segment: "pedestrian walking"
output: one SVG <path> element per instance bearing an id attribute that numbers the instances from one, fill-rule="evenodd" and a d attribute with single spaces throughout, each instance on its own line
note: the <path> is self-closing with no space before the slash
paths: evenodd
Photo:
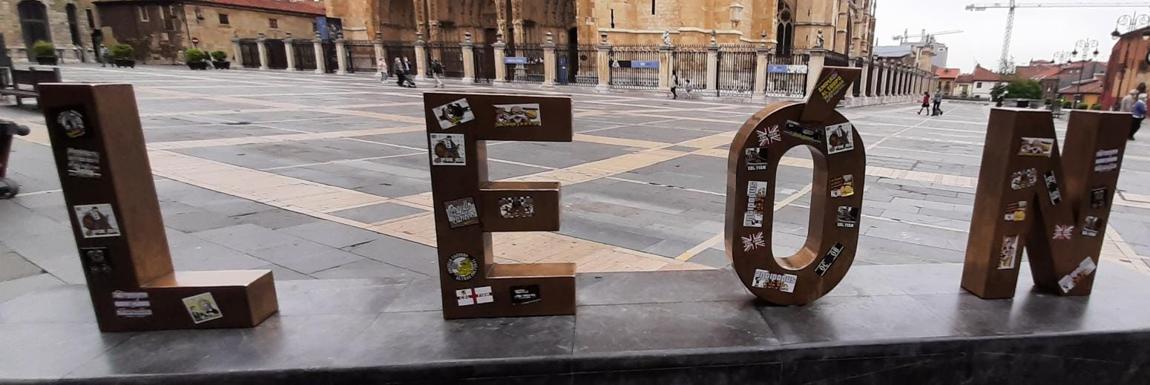
<path id="1" fill-rule="evenodd" d="M 1132 88 L 1127 95 L 1123 97 L 1120 103 L 1119 107 L 1119 111 L 1124 112 L 1131 112 L 1139 94 L 1138 90 Z"/>
<path id="2" fill-rule="evenodd" d="M 443 72 L 443 67 L 441 62 L 437 59 L 432 59 L 431 66 L 432 74 L 434 79 L 436 83 L 436 88 L 441 88 L 445 87 L 445 86 L 442 80 Z"/>
<path id="3" fill-rule="evenodd" d="M 106 67 L 107 63 L 109 62 L 110 56 L 108 48 L 105 45 L 101 44 L 98 52 L 101 64 L 101 67 Z"/>
<path id="4" fill-rule="evenodd" d="M 1147 103 L 1146 105 L 1147 94 L 1141 92 L 1138 97 L 1132 108 L 1131 115 L 1132 113 L 1132 126 L 1129 138 L 1131 141 L 1135 140 L 1135 133 L 1139 130 L 1143 120 L 1144 120 L 1147 112 Z"/>
<path id="5" fill-rule="evenodd" d="M 412 75 L 412 70 L 407 56 L 403 57 L 403 65 L 405 73 L 410 77 L 411 73 Z"/>
<path id="6" fill-rule="evenodd" d="M 386 82 L 389 75 L 388 67 L 387 65 L 387 61 L 385 57 L 381 57 L 377 59 L 377 70 L 380 76 L 380 82 Z"/>
<path id="7" fill-rule="evenodd" d="M 929 112 L 931 98 L 929 92 L 924 92 L 924 94 L 921 102 L 921 106 L 920 110 L 918 110 L 917 114 L 920 115 L 925 110 Z"/>
<path id="8" fill-rule="evenodd" d="M 396 57 L 393 62 L 393 70 L 395 74 L 396 78 L 397 86 L 402 87 L 406 87 L 407 80 L 403 65 L 401 59 L 398 57 Z"/>
<path id="9" fill-rule="evenodd" d="M 672 77 L 670 90 L 672 94 L 672 99 L 677 99 L 677 90 L 680 84 L 680 80 L 675 70 L 673 70 L 671 75 Z"/>
<path id="10" fill-rule="evenodd" d="M 934 94 L 933 101 L 932 116 L 941 116 L 945 112 L 941 109 L 942 97 L 941 91 L 936 91 L 935 96 Z"/>

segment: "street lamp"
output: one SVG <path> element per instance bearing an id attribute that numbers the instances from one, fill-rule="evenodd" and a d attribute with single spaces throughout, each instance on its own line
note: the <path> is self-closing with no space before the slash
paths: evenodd
<path id="1" fill-rule="evenodd" d="M 1116 21 L 1116 25 L 1114 30 L 1111 34 L 1111 37 L 1116 40 L 1120 38 L 1122 34 L 1120 31 L 1119 27 L 1125 27 L 1126 32 L 1132 31 L 1142 27 L 1150 26 L 1150 14 L 1139 14 L 1135 11 L 1132 15 L 1121 15 Z M 1144 40 L 1150 38 L 1150 33 L 1144 32 L 1142 35 Z"/>
<path id="2" fill-rule="evenodd" d="M 1080 48 L 1082 53 L 1082 64 L 1079 69 L 1079 78 L 1076 86 L 1075 103 L 1076 108 L 1083 99 L 1084 99 L 1080 91 L 1081 87 L 1083 74 L 1086 69 L 1086 64 L 1089 63 L 1098 56 L 1099 52 L 1097 48 L 1099 44 L 1097 40 L 1087 38 L 1076 42 L 1074 51 L 1071 52 L 1071 61 L 1078 56 Z M 1093 68 L 1092 70 L 1092 78 L 1093 76 Z"/>

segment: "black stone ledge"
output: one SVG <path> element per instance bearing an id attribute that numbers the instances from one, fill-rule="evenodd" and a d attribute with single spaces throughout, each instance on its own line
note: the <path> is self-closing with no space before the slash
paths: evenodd
<path id="1" fill-rule="evenodd" d="M 1018 295 L 1012 300 L 983 301 L 957 289 L 961 265 L 856 266 L 834 293 L 804 308 L 755 306 L 730 271 L 588 274 L 579 275 L 579 313 L 574 317 L 442 321 L 438 312 L 434 283 L 358 280 L 278 281 L 283 314 L 254 329 L 100 334 L 90 322 L 91 310 L 82 286 L 32 293 L 0 304 L 0 384 L 752 384 L 1150 384 L 1150 277 L 1104 262 L 1092 297 L 1062 298 L 1027 290 L 1029 272 L 1023 271 Z M 316 328 L 327 328 L 317 335 L 294 338 Z M 13 331 L 44 333 L 40 335 L 14 335 Z M 71 356 L 88 347 L 89 354 Z"/>

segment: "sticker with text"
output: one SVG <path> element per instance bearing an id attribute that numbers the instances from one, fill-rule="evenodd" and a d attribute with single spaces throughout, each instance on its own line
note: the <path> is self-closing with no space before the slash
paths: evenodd
<path id="1" fill-rule="evenodd" d="M 66 148 L 67 173 L 69 177 L 89 178 L 93 179 L 100 178 L 102 175 L 100 164 L 100 155 L 98 152 L 72 148 Z"/>
<path id="2" fill-rule="evenodd" d="M 541 300 L 540 289 L 540 285 L 525 285 L 521 286 L 510 286 L 511 296 L 511 301 L 512 305 L 523 305 L 540 302 Z"/>
<path id="3" fill-rule="evenodd" d="M 840 243 L 835 243 L 822 258 L 814 271 L 820 277 L 824 276 L 829 269 L 834 263 L 845 249 L 845 246 Z"/>
<path id="4" fill-rule="evenodd" d="M 1096 237 L 1100 233 L 1102 226 L 1102 222 L 1099 217 L 1095 216 L 1086 216 L 1084 220 L 1083 226 L 1081 230 L 1081 235 L 1089 237 Z"/>
<path id="5" fill-rule="evenodd" d="M 1019 190 L 1032 187 L 1036 184 L 1038 179 L 1037 174 L 1037 170 L 1034 168 L 1030 168 L 1024 170 L 1016 171 L 1011 174 L 1010 187 L 1014 190 Z"/>
<path id="6" fill-rule="evenodd" d="M 847 84 L 844 78 L 836 72 L 831 72 L 825 80 L 816 87 L 817 91 L 824 101 L 830 102 L 838 94 L 844 90 Z"/>
<path id="7" fill-rule="evenodd" d="M 787 293 L 793 293 L 797 282 L 797 276 L 792 274 L 783 274 L 773 273 L 766 270 L 756 269 L 752 283 L 753 287 L 777 290 Z"/>
<path id="8" fill-rule="evenodd" d="M 827 151 L 828 154 L 835 154 L 854 150 L 853 126 L 850 122 L 827 126 L 825 128 Z"/>
<path id="9" fill-rule="evenodd" d="M 459 199 L 444 202 L 445 211 L 450 227 L 454 228 L 471 225 L 479 223 L 479 217 L 472 197 L 467 197 Z"/>
<path id="10" fill-rule="evenodd" d="M 1020 240 L 1018 235 L 1008 235 L 1003 238 L 1002 246 L 1000 252 L 1000 260 L 999 258 L 997 269 L 1002 270 L 1013 269 L 1015 268 L 1020 246 Z"/>
<path id="11" fill-rule="evenodd" d="M 832 198 L 849 197 L 854 195 L 853 176 L 852 174 L 847 174 L 842 176 L 833 178 L 829 183 L 830 189 L 830 195 Z"/>
<path id="12" fill-rule="evenodd" d="M 494 105 L 495 111 L 495 127 L 538 127 L 542 126 L 541 119 L 541 110 L 539 104 L 506 104 L 504 105 Z"/>
<path id="13" fill-rule="evenodd" d="M 793 121 L 787 121 L 785 124 L 784 132 L 788 135 L 813 144 L 822 144 L 824 141 L 824 130 L 818 130 L 811 128 L 804 127 L 798 123 Z"/>
<path id="14" fill-rule="evenodd" d="M 1118 168 L 1119 158 L 1119 149 L 1111 149 L 1109 150 L 1100 150 L 1096 152 L 1094 163 L 1094 172 L 1104 172 L 1116 170 Z"/>
<path id="15" fill-rule="evenodd" d="M 1087 257 L 1069 274 L 1061 278 L 1058 282 L 1063 293 L 1068 293 L 1082 281 L 1095 271 L 1096 265 L 1090 257 Z"/>
<path id="16" fill-rule="evenodd" d="M 112 297 L 116 315 L 119 317 L 132 318 L 139 318 L 153 316 L 149 296 L 147 292 L 128 292 L 116 290 L 112 292 Z"/>
<path id="17" fill-rule="evenodd" d="M 1019 155 L 1026 156 L 1031 156 L 1050 157 L 1054 146 L 1054 138 L 1040 138 L 1022 137 Z"/>
<path id="18" fill-rule="evenodd" d="M 533 197 L 529 196 L 515 196 L 513 197 L 503 197 L 499 199 L 499 210 L 501 217 L 506 219 L 529 218 L 534 216 L 535 210 Z"/>
<path id="19" fill-rule="evenodd" d="M 860 209 L 858 207 L 844 206 L 838 206 L 836 212 L 836 226 L 844 228 L 854 228 L 858 225 Z"/>
<path id="20" fill-rule="evenodd" d="M 1003 219 L 1008 222 L 1020 222 L 1026 220 L 1027 208 L 1028 202 L 1026 201 L 1008 202 Z"/>
<path id="21" fill-rule="evenodd" d="M 484 286 L 481 287 L 456 290 L 457 300 L 457 306 L 468 306 L 480 304 L 493 303 L 494 299 L 491 286 Z"/>
<path id="22" fill-rule="evenodd" d="M 1049 198 L 1052 205 L 1058 205 L 1061 200 L 1061 194 L 1059 188 L 1058 182 L 1055 175 L 1053 171 L 1047 171 L 1044 175 L 1044 180 L 1048 193 Z"/>
<path id="23" fill-rule="evenodd" d="M 766 206 L 768 190 L 768 182 L 764 181 L 748 181 L 747 192 L 747 203 L 743 223 L 744 227 L 762 228 Z"/>
<path id="24" fill-rule="evenodd" d="M 455 253 L 449 260 L 446 267 L 449 274 L 455 281 L 466 281 L 470 280 L 476 276 L 479 270 L 479 263 L 475 258 L 465 253 Z"/>
<path id="25" fill-rule="evenodd" d="M 198 324 L 214 320 L 223 318 L 223 314 L 211 293 L 207 292 L 182 299 L 184 305 L 195 324 Z"/>
<path id="26" fill-rule="evenodd" d="M 110 204 L 91 204 L 87 205 L 79 205 L 73 206 L 73 211 L 80 226 L 83 238 L 117 237 L 121 235 L 118 223 L 116 219 L 115 214 Z"/>
<path id="27" fill-rule="evenodd" d="M 761 248 L 768 246 L 765 240 L 763 232 L 759 232 L 746 236 L 740 236 L 742 243 L 744 252 L 752 251 Z"/>
<path id="28" fill-rule="evenodd" d="M 750 147 L 745 149 L 746 167 L 747 171 L 764 171 L 768 169 L 768 149 L 765 147 Z"/>
<path id="29" fill-rule="evenodd" d="M 432 165 L 441 165 L 462 166 L 466 166 L 466 153 L 464 145 L 464 134 L 429 134 L 431 146 Z"/>
<path id="30" fill-rule="evenodd" d="M 475 119 L 473 112 L 468 102 L 465 98 L 456 100 L 432 109 L 433 114 L 437 119 L 441 129 L 449 129 L 461 124 L 469 122 Z"/>

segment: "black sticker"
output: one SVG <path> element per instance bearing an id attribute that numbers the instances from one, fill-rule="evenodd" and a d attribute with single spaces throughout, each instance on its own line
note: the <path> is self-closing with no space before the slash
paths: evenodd
<path id="1" fill-rule="evenodd" d="M 100 274 L 106 274 L 111 273 L 113 268 L 111 262 L 111 257 L 106 247 L 92 247 L 88 248 L 81 248 L 80 252 L 82 259 L 82 263 L 86 271 L 93 275 Z"/>
<path id="2" fill-rule="evenodd" d="M 836 223 L 837 227 L 848 228 L 854 228 L 857 226 L 859 218 L 859 207 L 843 206 L 838 206 L 836 214 Z"/>
<path id="3" fill-rule="evenodd" d="M 1050 201 L 1052 205 L 1058 205 L 1061 200 L 1061 194 L 1059 190 L 1059 186 L 1055 175 L 1053 171 L 1047 171 L 1044 175 L 1044 180 L 1047 188 Z"/>
<path id="4" fill-rule="evenodd" d="M 90 127 L 82 106 L 71 106 L 58 108 L 53 115 L 53 119 L 47 123 L 54 126 L 54 129 L 62 133 L 65 137 L 74 139 L 84 137 L 89 133 Z"/>
<path id="5" fill-rule="evenodd" d="M 821 260 L 815 269 L 815 273 L 820 277 L 825 275 L 825 274 L 837 259 L 845 248 L 841 243 L 837 243 L 831 247 Z"/>
<path id="6" fill-rule="evenodd" d="M 824 141 L 824 132 L 822 128 L 818 129 L 810 128 L 801 126 L 799 123 L 792 121 L 787 121 L 784 128 L 784 132 L 790 136 L 816 144 L 822 144 Z"/>
<path id="7" fill-rule="evenodd" d="M 1105 208 L 1107 204 L 1108 188 L 1106 187 L 1098 187 L 1091 190 L 1090 196 L 1090 200 L 1091 208 L 1098 209 Z"/>
<path id="8" fill-rule="evenodd" d="M 525 286 L 513 286 L 510 288 L 511 292 L 511 301 L 513 305 L 521 305 L 541 302 L 540 289 L 539 285 L 527 285 Z"/>

